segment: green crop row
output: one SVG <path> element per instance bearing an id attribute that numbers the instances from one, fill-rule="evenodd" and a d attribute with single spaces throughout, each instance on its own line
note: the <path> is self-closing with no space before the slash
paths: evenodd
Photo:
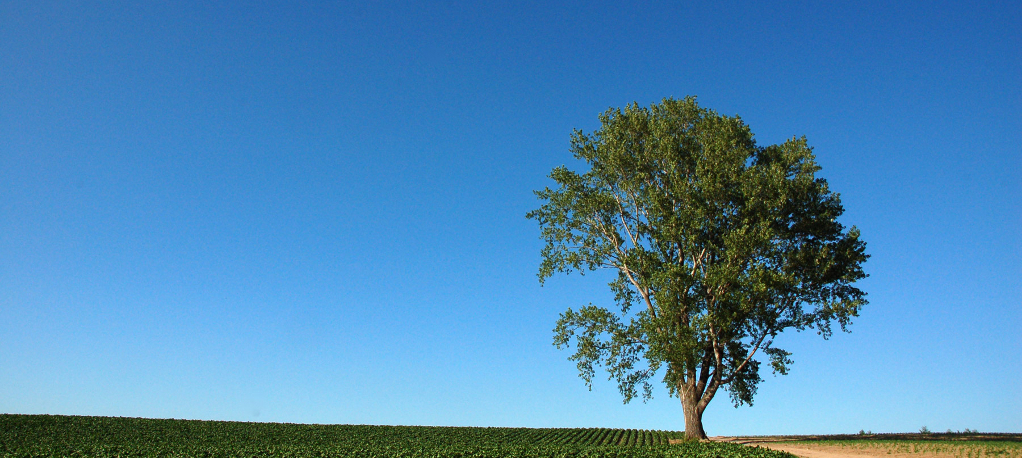
<path id="1" fill-rule="evenodd" d="M 63 416 L 33 415 L 0 415 L 0 456 L 5 457 L 272 457 L 310 458 L 315 457 L 356 457 L 379 458 L 417 457 L 502 458 L 506 457 L 539 458 L 543 457 L 694 458 L 792 458 L 788 454 L 732 444 L 688 442 L 668 446 L 668 439 L 682 437 L 681 432 L 594 428 L 575 429 L 366 426 L 362 425 L 317 425 Z"/>

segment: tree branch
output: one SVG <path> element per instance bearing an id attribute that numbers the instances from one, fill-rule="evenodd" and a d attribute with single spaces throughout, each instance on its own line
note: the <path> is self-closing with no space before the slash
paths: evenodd
<path id="1" fill-rule="evenodd" d="M 710 377 L 710 367 L 711 359 L 713 356 L 712 347 L 707 347 L 704 352 L 704 355 L 700 367 L 699 381 L 696 385 L 696 397 L 701 399 L 701 397 L 706 387 L 707 382 Z"/>
<path id="2" fill-rule="evenodd" d="M 730 376 L 723 380 L 722 383 L 730 383 L 734 378 L 734 376 L 740 372 L 748 362 L 753 357 L 760 347 L 762 343 L 765 338 L 769 333 L 769 328 L 766 328 L 761 336 L 760 336 L 752 350 L 737 368 L 732 372 Z"/>
<path id="3" fill-rule="evenodd" d="M 702 262 L 702 258 L 703 258 L 706 252 L 705 246 L 697 257 L 693 257 L 693 266 L 689 276 L 694 276 L 695 272 Z"/>
<path id="4" fill-rule="evenodd" d="M 597 227 L 603 236 L 610 241 L 618 255 L 621 265 L 616 267 L 625 273 L 629 280 L 643 298 L 647 305 L 652 317 L 656 319 L 657 315 L 654 305 L 652 303 L 649 290 L 642 287 L 634 277 L 631 270 L 628 266 L 625 260 L 626 254 L 622 251 L 620 242 L 616 234 L 612 236 L 607 230 L 601 221 L 594 224 L 591 220 L 590 223 Z M 627 231 L 627 224 L 625 226 Z"/>
<path id="5" fill-rule="evenodd" d="M 622 203 L 617 193 L 613 193 L 615 201 L 618 205 L 618 215 L 620 220 L 634 247 L 638 247 L 637 239 L 631 230 L 628 224 L 625 219 L 625 211 Z"/>

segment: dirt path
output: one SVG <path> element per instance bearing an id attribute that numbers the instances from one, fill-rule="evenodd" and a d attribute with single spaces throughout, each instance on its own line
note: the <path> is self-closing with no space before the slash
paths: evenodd
<path id="1" fill-rule="evenodd" d="M 750 439 L 723 437 L 714 437 L 709 440 L 738 443 L 745 445 L 762 447 L 790 453 L 803 458 L 874 458 L 878 457 L 891 458 L 923 458 L 918 454 L 893 454 L 881 451 L 873 453 L 862 450 L 850 450 L 839 447 L 815 446 L 807 446 L 803 444 L 794 444 L 766 439 Z"/>
<path id="2" fill-rule="evenodd" d="M 828 450 L 824 448 L 811 448 L 782 443 L 775 443 L 763 442 L 765 443 L 748 444 L 758 446 L 774 450 L 785 451 L 804 458 L 867 458 L 880 457 L 880 454 L 858 453 L 845 450 Z M 885 453 L 883 457 L 893 457 L 893 455 L 889 455 Z"/>
<path id="3" fill-rule="evenodd" d="M 749 446 L 757 446 L 790 453 L 803 458 L 1022 458 L 1022 446 L 1018 445 L 1019 439 L 1014 435 L 987 435 L 989 438 L 975 437 L 970 440 L 922 440 L 910 437 L 900 440 L 883 440 L 809 441 L 793 442 L 799 438 L 787 437 L 711 437 L 713 441 L 736 443 Z M 816 436 L 801 436 L 805 438 L 826 439 Z"/>

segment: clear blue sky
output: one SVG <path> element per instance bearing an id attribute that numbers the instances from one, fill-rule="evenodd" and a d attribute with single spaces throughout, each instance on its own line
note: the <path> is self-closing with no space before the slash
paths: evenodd
<path id="1" fill-rule="evenodd" d="M 860 227 L 871 255 L 862 284 L 871 301 L 849 333 L 825 341 L 812 333 L 782 335 L 795 360 L 790 376 L 766 376 L 754 406 L 734 409 L 723 394 L 710 405 L 704 420 L 709 435 L 965 429 L 1022 432 L 1022 241 L 1022 4 L 1015 2 L 927 2 L 723 3 L 709 7 L 637 2 L 358 2 L 80 2 L 14 1 L 0 4 L 0 412 L 329 423 L 684 429 L 680 403 L 660 388 L 651 402 L 623 405 L 613 382 L 600 381 L 588 392 L 567 355 L 551 346 L 553 322 L 566 307 L 610 300 L 601 277 L 557 276 L 541 288 L 536 278 L 541 242 L 537 225 L 523 216 L 539 204 L 531 191 L 553 183 L 546 176 L 554 166 L 574 163 L 567 149 L 571 129 L 593 130 L 606 108 L 696 94 L 703 106 L 745 119 L 762 145 L 805 134 L 846 209 L 843 223 Z"/>

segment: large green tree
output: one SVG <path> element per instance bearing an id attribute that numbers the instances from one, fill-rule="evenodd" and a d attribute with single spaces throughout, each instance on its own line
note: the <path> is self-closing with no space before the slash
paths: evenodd
<path id="1" fill-rule="evenodd" d="M 757 145 L 750 130 L 739 117 L 722 116 L 698 105 L 692 96 L 682 100 L 666 99 L 647 108 L 632 104 L 623 110 L 611 109 L 600 116 L 601 126 L 589 135 L 577 130 L 571 136 L 571 153 L 589 166 L 584 174 L 559 166 L 549 175 L 559 186 L 536 192 L 543 205 L 526 216 L 538 221 L 545 242 L 539 274 L 541 282 L 558 272 L 613 269 L 617 275 L 609 285 L 617 301 L 613 309 L 592 304 L 563 312 L 556 324 L 554 342 L 559 348 L 574 346 L 579 374 L 591 388 L 596 366 L 603 366 L 617 383 L 626 404 L 641 393 L 645 401 L 652 396 L 651 379 L 661 374 L 670 394 L 681 399 L 688 438 L 706 438 L 702 423 L 703 411 L 721 388 L 727 390 L 736 407 L 752 401 L 760 379 L 760 354 L 776 373 L 787 374 L 790 353 L 774 345 L 773 339 L 784 329 L 814 329 L 827 339 L 835 322 L 844 330 L 866 302 L 865 293 L 852 284 L 864 277 L 865 245 L 854 226 L 847 230 L 837 219 L 844 212 L 837 193 L 831 192 L 804 137 L 765 147 Z"/>

